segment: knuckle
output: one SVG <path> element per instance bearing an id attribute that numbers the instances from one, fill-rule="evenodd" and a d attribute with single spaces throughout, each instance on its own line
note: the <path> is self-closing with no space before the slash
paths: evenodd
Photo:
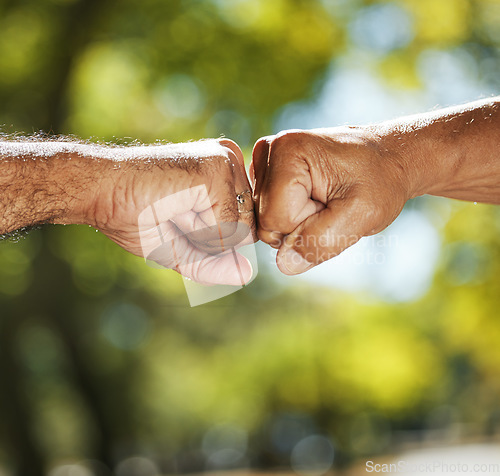
<path id="1" fill-rule="evenodd" d="M 282 194 L 277 193 L 262 192 L 259 203 L 259 207 L 257 211 L 259 224 L 259 227 L 269 231 L 276 231 L 285 234 L 287 234 L 294 230 L 299 223 L 297 219 L 297 213 Z"/>
<path id="2" fill-rule="evenodd" d="M 295 129 L 289 130 L 282 131 L 278 134 L 277 134 L 271 144 L 280 144 L 280 146 L 292 146 L 303 142 L 305 138 L 308 134 L 308 132 L 302 130 Z"/>
<path id="3" fill-rule="evenodd" d="M 288 215 L 280 215 L 276 221 L 275 219 L 275 230 L 277 230 L 284 234 L 288 234 L 292 232 L 296 227 L 299 223 L 294 222 L 294 220 Z"/>
<path id="4" fill-rule="evenodd" d="M 222 146 L 230 149 L 234 151 L 237 150 L 239 150 L 239 146 L 232 140 L 227 138 L 220 138 L 219 140 L 218 138 L 218 143 Z"/>
<path id="5" fill-rule="evenodd" d="M 263 229 L 259 228 L 257 230 L 257 236 L 259 240 L 265 243 L 267 243 L 267 238 L 268 234 Z"/>
<path id="6" fill-rule="evenodd" d="M 259 223 L 259 227 L 269 231 L 276 231 L 284 234 L 288 234 L 294 230 L 298 224 L 295 218 L 295 213 L 288 207 L 284 208 L 275 203 L 269 204 L 264 209 L 262 205 L 258 215 Z"/>
<path id="7" fill-rule="evenodd" d="M 276 229 L 276 226 L 275 221 L 273 217 L 266 213 L 259 213 L 258 218 L 258 229 L 261 231 L 265 231 L 267 232 L 272 231 Z"/>
<path id="8" fill-rule="evenodd" d="M 283 241 L 283 236 L 279 233 L 275 232 L 271 232 L 259 229 L 257 232 L 257 235 L 260 240 L 274 248 L 277 249 L 280 247 Z"/>
<path id="9" fill-rule="evenodd" d="M 271 166 L 282 161 L 287 160 L 289 155 L 293 154 L 297 154 L 297 152 L 303 148 L 307 140 L 308 132 L 299 130 L 291 130 L 289 131 L 283 131 L 274 137 L 270 144 L 271 151 L 269 161 Z"/>
<path id="10" fill-rule="evenodd" d="M 289 129 L 291 130 L 286 130 L 282 131 L 276 135 L 276 139 L 283 140 L 296 140 L 301 138 L 308 132 L 298 129 Z"/>
<path id="11" fill-rule="evenodd" d="M 219 143 L 223 148 L 225 148 L 229 156 L 231 155 L 238 156 L 242 156 L 242 152 L 239 146 L 233 141 L 229 139 L 221 139 L 220 138 Z"/>
<path id="12" fill-rule="evenodd" d="M 285 219 L 273 217 L 259 217 L 259 228 L 268 232 L 283 234 L 289 234 L 295 227 L 292 225 Z"/>
<path id="13" fill-rule="evenodd" d="M 269 150 L 269 145 L 271 141 L 271 138 L 260 138 L 255 144 L 252 151 L 252 163 L 256 170 L 260 167 L 267 163 L 267 158 Z"/>

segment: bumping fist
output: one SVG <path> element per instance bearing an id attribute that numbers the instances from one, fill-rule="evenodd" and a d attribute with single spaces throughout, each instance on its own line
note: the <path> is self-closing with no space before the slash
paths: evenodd
<path id="1" fill-rule="evenodd" d="M 93 212 L 91 224 L 129 252 L 144 257 L 200 283 L 209 285 L 220 284 L 242 285 L 252 278 L 252 269 L 248 260 L 234 250 L 239 247 L 255 241 L 255 224 L 251 188 L 246 175 L 242 152 L 235 143 L 225 139 L 176 144 L 130 147 L 111 152 L 124 155 L 118 160 L 104 160 L 99 163 L 103 169 L 100 174 L 99 191 L 91 208 Z"/>
<path id="2" fill-rule="evenodd" d="M 316 265 L 335 256 L 364 236 L 372 235 L 383 230 L 398 216 L 410 195 L 408 182 L 401 159 L 375 131 L 367 127 L 341 127 L 328 129 L 282 131 L 278 135 L 261 138 L 254 146 L 250 175 L 254 185 L 254 197 L 258 226 L 258 237 L 278 250 L 277 265 L 284 274 L 291 275 L 302 273 Z"/>

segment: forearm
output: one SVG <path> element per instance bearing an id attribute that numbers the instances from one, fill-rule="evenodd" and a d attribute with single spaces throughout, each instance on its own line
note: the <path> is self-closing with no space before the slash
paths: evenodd
<path id="1" fill-rule="evenodd" d="M 400 161 L 401 165 L 408 173 L 410 197 L 428 194 L 472 201 L 500 204 L 500 98 L 496 97 L 456 107 L 401 119 L 397 121 L 381 124 L 379 130 Z"/>
<path id="2" fill-rule="evenodd" d="M 0 141 L 0 235 L 22 228 L 44 223 L 59 223 L 63 224 L 80 223 L 91 223 L 92 201 L 99 185 L 99 173 L 104 165 L 97 154 L 86 153 L 84 144 L 66 142 Z"/>
<path id="3" fill-rule="evenodd" d="M 199 168 L 198 157 L 218 157 L 222 148 L 218 141 L 209 140 L 183 144 L 163 144 L 128 146 L 108 146 L 79 143 L 74 141 L 0 140 L 0 235 L 22 228 L 44 223 L 69 224 L 88 224 L 98 228 L 115 206 L 122 206 L 115 201 L 114 191 L 120 196 L 131 192 L 138 193 L 139 188 L 147 189 L 147 184 L 134 188 L 133 183 L 145 174 L 162 177 L 162 187 L 168 190 L 180 181 L 187 181 L 186 188 L 190 186 L 190 177 L 200 175 L 195 173 Z"/>

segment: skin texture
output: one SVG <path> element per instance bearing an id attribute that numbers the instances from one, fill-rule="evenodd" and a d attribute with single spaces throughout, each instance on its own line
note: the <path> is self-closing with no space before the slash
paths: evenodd
<path id="1" fill-rule="evenodd" d="M 425 194 L 438 195 L 458 199 L 500 204 L 500 98 L 493 98 L 461 106 L 364 127 L 345 127 L 304 131 L 288 131 L 261 139 L 255 144 L 250 171 L 258 220 L 258 238 L 278 249 L 277 265 L 285 274 L 297 274 L 337 255 L 363 237 L 380 232 L 397 217 L 408 199 Z M 255 221 L 251 199 L 240 207 L 235 197 L 250 190 L 240 149 L 230 140 L 214 140 L 183 144 L 126 147 L 108 147 L 70 142 L 0 140 L 0 234 L 42 223 L 88 224 L 101 231 L 129 252 L 146 257 L 204 284 L 242 284 L 250 280 L 252 271 L 248 261 L 233 249 L 255 239 Z"/>
<path id="2" fill-rule="evenodd" d="M 243 205 L 237 203 L 236 196 L 251 189 L 245 172 L 242 153 L 237 145 L 230 140 L 222 139 L 181 144 L 123 147 L 109 147 L 71 142 L 29 141 L 0 141 L 0 233 L 4 234 L 42 223 L 91 225 L 131 253 L 151 259 L 166 267 L 174 269 L 189 278 L 204 284 L 241 284 L 250 280 L 252 273 L 250 263 L 233 249 L 254 241 L 255 225 L 252 200 L 248 199 Z"/>
<path id="3" fill-rule="evenodd" d="M 464 105 L 369 126 L 287 131 L 260 139 L 254 146 L 250 175 L 254 186 L 254 197 L 258 222 L 258 238 L 278 249 L 277 264 L 281 271 L 290 275 L 301 273 L 335 256 L 362 238 L 382 231 L 398 216 L 407 200 L 423 194 L 429 194 L 471 201 L 500 204 L 500 98 L 492 98 Z"/>

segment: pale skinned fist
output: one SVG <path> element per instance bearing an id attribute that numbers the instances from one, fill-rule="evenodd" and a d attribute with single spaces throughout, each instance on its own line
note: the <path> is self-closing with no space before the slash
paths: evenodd
<path id="1" fill-rule="evenodd" d="M 255 223 L 249 182 L 245 171 L 242 152 L 234 142 L 226 139 L 220 139 L 178 144 L 151 146 L 122 149 L 132 157 L 117 164 L 109 161 L 100 176 L 99 192 L 94 202 L 92 225 L 129 252 L 152 260 L 164 267 L 170 268 L 199 283 L 208 285 L 221 284 L 241 285 L 249 281 L 252 276 L 252 269 L 248 260 L 236 252 L 236 248 L 255 241 Z M 236 198 L 243 193 L 248 199 L 243 210 Z"/>

